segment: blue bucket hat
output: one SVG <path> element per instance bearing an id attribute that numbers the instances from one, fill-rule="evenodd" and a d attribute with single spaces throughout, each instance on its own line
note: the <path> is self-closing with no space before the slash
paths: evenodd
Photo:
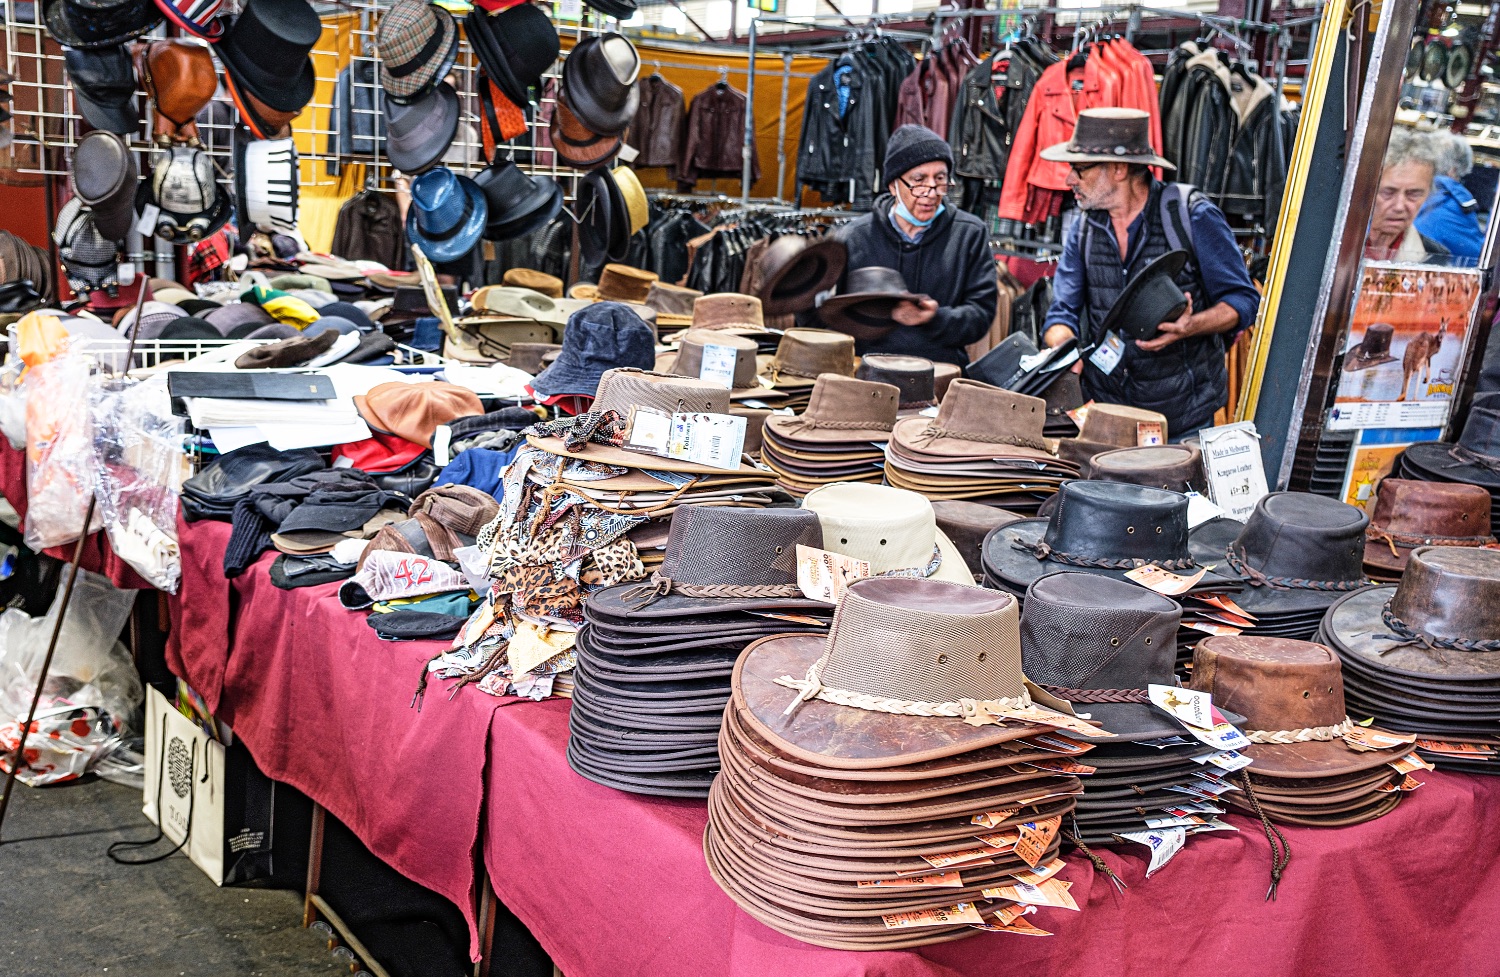
<path id="1" fill-rule="evenodd" d="M 655 341 L 652 329 L 630 306 L 612 302 L 597 302 L 575 312 L 570 318 L 563 336 L 562 349 L 555 361 L 532 380 L 531 387 L 539 398 L 548 399 L 570 395 L 595 396 L 601 376 L 610 369 L 626 367 L 651 370 L 655 363 Z"/>
<path id="2" fill-rule="evenodd" d="M 407 219 L 406 230 L 408 239 L 416 243 L 430 260 L 439 263 L 454 261 L 466 254 L 477 244 L 485 228 L 488 215 L 486 197 L 473 180 L 455 174 L 446 167 L 437 167 L 414 177 L 411 187 L 412 204 Z"/>

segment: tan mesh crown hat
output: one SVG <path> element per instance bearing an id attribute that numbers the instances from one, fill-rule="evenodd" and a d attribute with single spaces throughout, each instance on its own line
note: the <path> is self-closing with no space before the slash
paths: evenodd
<path id="1" fill-rule="evenodd" d="M 915 492 L 868 483 L 838 482 L 814 488 L 804 499 L 803 507 L 817 513 L 824 532 L 824 549 L 870 563 L 872 574 L 927 578 L 971 585 L 975 579 L 953 543 L 938 528 L 931 502 Z"/>

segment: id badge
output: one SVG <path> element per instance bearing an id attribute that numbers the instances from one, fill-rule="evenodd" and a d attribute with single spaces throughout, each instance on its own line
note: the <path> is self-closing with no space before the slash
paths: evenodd
<path id="1" fill-rule="evenodd" d="M 1123 355 L 1124 343 L 1116 332 L 1110 331 L 1089 358 L 1090 362 L 1103 373 L 1107 375 L 1111 374 L 1118 365 Z"/>

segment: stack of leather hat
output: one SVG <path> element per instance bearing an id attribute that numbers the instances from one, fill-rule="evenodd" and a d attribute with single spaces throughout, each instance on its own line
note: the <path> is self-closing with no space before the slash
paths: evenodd
<path id="1" fill-rule="evenodd" d="M 1190 491 L 1207 494 L 1206 476 L 1199 447 L 1191 444 L 1164 444 L 1162 445 L 1115 449 L 1095 454 L 1090 463 L 1090 477 L 1094 479 L 1146 485 L 1183 493 Z"/>
<path id="2" fill-rule="evenodd" d="M 778 404 L 799 412 L 807 407 L 817 378 L 828 372 L 852 378 L 857 368 L 854 340 L 847 335 L 820 329 L 799 329 L 786 329 L 778 342 L 776 351 L 763 368 L 763 375 L 770 381 L 773 388 L 786 394 L 786 399 Z"/>
<path id="3" fill-rule="evenodd" d="M 591 595 L 584 606 L 585 625 L 579 632 L 568 754 L 573 769 L 590 780 L 636 793 L 705 797 L 718 766 L 717 740 L 735 659 L 751 640 L 774 633 L 825 633 L 833 608 L 805 597 L 797 584 L 796 546 L 823 546 L 817 515 L 800 509 L 742 509 L 692 505 L 679 508 L 671 523 L 663 561 L 647 581 L 608 588 Z"/>
<path id="4" fill-rule="evenodd" d="M 1435 545 L 1479 547 L 1494 545 L 1496 541 L 1491 533 L 1490 496 L 1481 487 L 1457 483 L 1437 483 L 1387 477 L 1379 483 L 1366 532 L 1364 572 L 1373 581 L 1393 583 L 1400 579 L 1412 551 L 1418 547 Z"/>
<path id="5" fill-rule="evenodd" d="M 887 451 L 886 477 L 890 484 L 920 492 L 932 499 L 963 499 L 981 501 L 1021 513 L 1033 513 L 1064 479 L 1077 475 L 1077 468 L 1056 458 L 1043 434 L 1044 401 L 962 378 L 951 383 L 943 397 L 936 417 L 912 416 L 896 422 Z"/>
<path id="6" fill-rule="evenodd" d="M 807 408 L 796 416 L 773 415 L 765 419 L 761 460 L 776 473 L 778 485 L 793 495 L 801 496 L 824 484 L 841 481 L 879 482 L 883 476 L 884 444 L 897 418 L 900 392 L 894 385 L 860 380 L 836 374 L 826 374 L 816 379 Z"/>
<path id="7" fill-rule="evenodd" d="M 1079 466 L 1086 476 L 1090 474 L 1088 466 L 1095 455 L 1114 449 L 1140 446 L 1148 443 L 1145 438 L 1159 439 L 1156 443 L 1165 443 L 1170 433 L 1164 416 L 1158 413 L 1122 405 L 1094 403 L 1090 406 L 1083 420 L 1077 437 L 1060 441 L 1057 452 L 1060 457 Z"/>
<path id="8" fill-rule="evenodd" d="M 1500 391 L 1476 395 L 1457 443 L 1423 442 L 1411 445 L 1401 455 L 1392 473 L 1398 478 L 1442 482 L 1455 482 L 1479 486 L 1489 492 L 1491 497 L 1491 525 L 1500 525 Z"/>
<path id="9" fill-rule="evenodd" d="M 1174 819 L 1189 833 L 1205 828 L 1208 819 L 1224 811 L 1213 799 L 1224 790 L 1220 769 L 1201 760 L 1220 751 L 1192 740 L 1183 726 L 1149 701 L 1148 685 L 1175 686 L 1175 640 L 1182 609 L 1172 599 L 1124 581 L 1075 571 L 1062 571 L 1038 578 L 1028 589 L 1021 617 L 1022 665 L 1029 680 L 1111 734 L 1110 738 L 1088 740 L 1096 746 L 1080 763 L 1094 772 L 1082 774 L 1084 790 L 1075 811 L 1076 834 L 1086 845 L 1125 842 L 1117 835 L 1148 830 Z M 1200 823 L 1171 813 L 1189 804 Z M 1189 742 L 1166 744 L 1154 742 L 1175 737 Z"/>
<path id="10" fill-rule="evenodd" d="M 1068 413 L 1084 403 L 1077 375 L 1069 368 L 1077 361 L 1076 342 L 1072 340 L 1047 350 L 1038 350 L 1031 337 L 1023 333 L 1012 333 L 986 354 L 966 367 L 965 375 L 971 379 L 1042 398 L 1047 402 L 1047 420 L 1043 431 L 1048 438 L 1072 438 L 1078 434 L 1078 428 Z"/>
<path id="11" fill-rule="evenodd" d="M 934 365 L 932 361 L 922 357 L 890 354 L 871 354 L 862 358 L 856 373 L 857 379 L 894 385 L 900 390 L 899 411 L 914 412 L 938 406 Z"/>
<path id="12" fill-rule="evenodd" d="M 1048 518 L 1020 520 L 995 529 L 984 543 L 983 565 L 985 584 L 1021 596 L 1038 577 L 1070 569 L 1124 580 L 1131 571 L 1149 565 L 1189 579 L 1203 569 L 1207 572 L 1193 585 L 1194 592 L 1221 590 L 1234 585 L 1237 578 L 1219 572 L 1194 556 L 1187 515 L 1188 499 L 1182 494 L 1135 484 L 1089 480 L 1068 480 L 1060 486 L 1055 507 Z"/>
<path id="13" fill-rule="evenodd" d="M 780 402 L 786 395 L 763 384 L 759 376 L 758 345 L 753 339 L 727 331 L 695 330 L 678 335 L 675 351 L 670 349 L 657 355 L 657 371 L 682 376 L 701 377 L 706 366 L 711 366 L 732 357 L 731 401 Z"/>
<path id="14" fill-rule="evenodd" d="M 1406 773 L 1391 765 L 1411 752 L 1412 744 L 1383 736 L 1382 730 L 1357 726 L 1347 711 L 1339 656 L 1322 644 L 1290 639 L 1244 636 L 1217 636 L 1204 639 L 1196 648 L 1191 689 L 1209 692 L 1218 708 L 1243 714 L 1242 732 L 1253 742 L 1239 751 L 1253 760 L 1239 781 L 1242 790 L 1223 795 L 1232 806 L 1282 823 L 1315 826 L 1341 826 L 1362 823 L 1389 812 L 1399 802 Z M 1396 740 L 1383 748 L 1361 749 L 1350 743 L 1355 738 L 1368 744 Z"/>
<path id="15" fill-rule="evenodd" d="M 1071 812 L 1080 782 L 1029 764 L 1049 754 L 1030 739 L 1049 729 L 995 715 L 1032 702 L 1022 671 L 1016 601 L 1011 596 L 938 580 L 885 577 L 855 581 L 840 600 L 829 635 L 799 634 L 758 639 L 736 662 L 720 743 L 721 770 L 712 787 L 704 846 L 710 872 L 727 894 L 751 916 L 780 932 L 811 944 L 846 949 L 892 949 L 954 940 L 975 934 L 974 923 L 994 924 L 1010 903 L 984 891 L 1030 877 L 1053 859 L 1063 817 Z M 943 877 L 936 887 L 902 882 L 918 875 Z"/>
<path id="16" fill-rule="evenodd" d="M 1500 552 L 1484 547 L 1435 546 L 1413 549 L 1398 585 L 1373 587 L 1344 597 L 1327 610 L 1319 636 L 1338 652 L 1344 666 L 1345 692 L 1355 716 L 1371 716 L 1385 728 L 1417 736 L 1419 754 L 1442 768 L 1488 773 L 1500 772 L 1500 614 Z"/>
<path id="17" fill-rule="evenodd" d="M 1189 660 L 1191 646 L 1207 630 L 1188 627 L 1187 621 L 1204 620 L 1216 624 L 1227 623 L 1244 635 L 1313 640 L 1328 608 L 1342 596 L 1370 585 L 1362 570 L 1368 518 L 1362 510 L 1338 501 L 1307 493 L 1282 492 L 1265 495 L 1242 526 L 1232 520 L 1216 519 L 1195 528 L 1189 545 L 1197 562 L 1215 567 L 1214 574 L 1229 579 L 1231 586 L 1218 588 L 1233 604 L 1229 618 L 1195 599 L 1188 602 L 1179 655 Z M 1245 618 L 1234 619 L 1243 610 Z"/>

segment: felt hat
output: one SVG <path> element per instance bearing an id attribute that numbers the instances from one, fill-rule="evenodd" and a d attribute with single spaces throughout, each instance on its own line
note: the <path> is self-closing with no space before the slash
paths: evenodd
<path id="1" fill-rule="evenodd" d="M 386 154 L 392 165 L 408 174 L 419 174 L 437 165 L 452 143 L 457 132 L 460 112 L 457 94 L 446 82 L 440 82 L 433 90 L 407 104 L 385 100 L 384 107 L 386 134 Z"/>
<path id="2" fill-rule="evenodd" d="M 353 397 L 354 406 L 374 431 L 396 435 L 417 444 L 430 445 L 435 428 L 455 419 L 484 413 L 483 406 L 472 390 L 454 384 L 434 381 L 416 383 L 390 382 L 377 385 L 364 394 Z"/>
<path id="3" fill-rule="evenodd" d="M 71 81 L 74 99 L 80 113 L 93 128 L 127 136 L 140 129 L 140 110 L 135 99 L 136 81 L 133 61 L 125 45 L 117 44 L 93 49 L 63 48 L 63 57 L 68 77 Z"/>
<path id="4" fill-rule="evenodd" d="M 79 0 L 46 0 L 43 16 L 48 31 L 57 42 L 67 48 L 92 49 L 111 47 L 147 33 L 161 23 L 162 15 L 151 0 L 107 0 L 103 2 L 83 2 Z"/>
<path id="5" fill-rule="evenodd" d="M 526 107 L 531 101 L 531 90 L 541 88 L 543 75 L 556 61 L 560 52 L 560 43 L 557 30 L 544 10 L 531 3 L 519 3 L 500 10 L 473 9 L 465 18 L 465 32 L 483 69 L 505 98 L 518 107 Z"/>
<path id="6" fill-rule="evenodd" d="M 376 43 L 380 54 L 379 81 L 387 99 L 402 102 L 414 101 L 429 93 L 447 73 L 456 59 L 458 47 L 458 28 L 453 16 L 441 6 L 421 0 L 396 0 L 382 13 L 376 33 Z"/>
<path id="7" fill-rule="evenodd" d="M 412 181 L 411 194 L 412 200 L 406 226 L 407 238 L 418 246 L 429 259 L 439 263 L 457 260 L 474 248 L 483 233 L 488 214 L 486 196 L 473 180 L 456 174 L 445 167 L 437 167 L 421 174 Z"/>
<path id="8" fill-rule="evenodd" d="M 1106 314 L 1099 327 L 1102 335 L 1114 331 L 1129 339 L 1148 340 L 1157 337 L 1160 323 L 1176 321 L 1187 308 L 1187 297 L 1175 281 L 1188 261 L 1187 251 L 1175 250 L 1158 257 L 1128 282 Z"/>
<path id="9" fill-rule="evenodd" d="M 502 285 L 528 289 L 558 300 L 563 297 L 563 282 L 554 276 L 530 269 L 522 268 L 510 268 L 502 276 Z"/>
<path id="10" fill-rule="evenodd" d="M 1106 162 L 1133 163 L 1160 167 L 1175 171 L 1175 165 L 1157 154 L 1150 141 L 1150 115 L 1142 110 L 1123 108 L 1092 108 L 1079 112 L 1070 141 L 1043 148 L 1039 155 L 1047 161 L 1071 163 L 1099 163 Z"/>
<path id="11" fill-rule="evenodd" d="M 850 269 L 846 275 L 844 287 L 836 294 L 826 299 L 819 308 L 819 316 L 825 325 L 863 340 L 879 339 L 899 326 L 891 317 L 896 306 L 902 302 L 918 302 L 924 297 L 910 292 L 900 272 L 894 269 L 872 266 Z"/>
<path id="12" fill-rule="evenodd" d="M 640 69 L 640 56 L 629 39 L 617 32 L 585 38 L 570 51 L 564 63 L 562 97 L 578 120 L 591 131 L 603 136 L 621 135 L 634 117 L 640 101 L 640 94 L 636 82 Z"/>
<path id="13" fill-rule="evenodd" d="M 225 69 L 225 79 L 232 95 L 241 92 L 247 93 L 273 109 L 283 112 L 298 112 L 311 100 L 315 86 L 315 76 L 310 53 L 321 34 L 322 26 L 317 14 L 305 0 L 249 0 L 214 48 Z"/>
<path id="14" fill-rule="evenodd" d="M 138 176 L 134 157 L 123 138 L 111 131 L 96 129 L 81 138 L 74 152 L 71 178 L 75 191 L 92 212 L 95 226 L 104 237 L 111 241 L 122 241 L 133 226 Z"/>
<path id="15" fill-rule="evenodd" d="M 659 279 L 657 273 L 620 264 L 607 264 L 601 271 L 597 295 L 599 301 L 622 302 L 634 304 L 644 304 L 652 283 Z"/>
<path id="16" fill-rule="evenodd" d="M 847 249 L 843 242 L 831 236 L 813 238 L 790 234 L 776 238 L 766 249 L 761 259 L 762 283 L 757 293 L 767 314 L 775 316 L 807 311 L 815 307 L 817 297 L 835 286 L 844 273 L 847 261 Z"/>

